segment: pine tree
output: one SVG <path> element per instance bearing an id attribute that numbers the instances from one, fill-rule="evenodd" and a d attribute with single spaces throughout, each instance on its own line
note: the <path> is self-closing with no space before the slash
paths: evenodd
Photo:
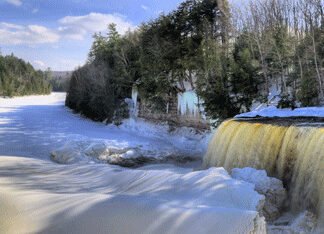
<path id="1" fill-rule="evenodd" d="M 258 97 L 258 88 L 260 81 L 259 73 L 261 69 L 259 64 L 257 60 L 253 58 L 249 43 L 249 37 L 248 32 L 244 32 L 236 41 L 234 46 L 233 55 L 231 65 L 230 88 L 231 86 L 230 92 L 234 94 L 235 98 L 234 102 L 240 111 L 249 111 L 253 100 Z"/>

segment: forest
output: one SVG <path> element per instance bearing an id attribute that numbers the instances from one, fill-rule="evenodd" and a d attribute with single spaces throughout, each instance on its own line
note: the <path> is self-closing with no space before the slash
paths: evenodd
<path id="1" fill-rule="evenodd" d="M 66 92 L 68 88 L 70 80 L 70 75 L 71 77 L 72 72 L 68 71 L 52 71 L 49 69 L 46 71 L 49 72 L 50 76 L 50 82 L 52 89 L 53 92 Z"/>
<path id="2" fill-rule="evenodd" d="M 0 96 L 5 96 L 10 97 L 37 94 L 49 94 L 51 91 L 51 87 L 49 83 L 50 76 L 49 73 L 38 70 L 39 71 L 35 70 L 31 64 L 27 63 L 23 60 L 16 57 L 12 54 L 13 55 L 4 56 L 0 55 Z"/>
<path id="3" fill-rule="evenodd" d="M 278 104 L 279 108 L 302 106 L 313 106 L 323 104 L 324 90 L 324 5 L 322 0 L 252 0 L 239 7 L 232 5 L 226 0 L 186 0 L 175 10 L 167 14 L 162 14 L 156 19 L 142 24 L 135 30 L 122 35 L 118 33 L 114 24 L 109 25 L 107 31 L 95 34 L 93 44 L 89 54 L 87 64 L 73 72 L 67 95 L 66 105 L 78 112 L 95 120 L 113 122 L 115 118 L 119 118 L 126 97 L 130 97 L 134 83 L 138 88 L 141 96 L 154 110 L 164 112 L 169 102 L 177 93 L 185 91 L 180 86 L 185 81 L 192 83 L 198 95 L 203 101 L 206 114 L 210 119 L 225 119 L 242 112 L 249 111 L 253 102 L 267 103 L 271 86 L 276 85 L 280 90 L 280 100 Z"/>

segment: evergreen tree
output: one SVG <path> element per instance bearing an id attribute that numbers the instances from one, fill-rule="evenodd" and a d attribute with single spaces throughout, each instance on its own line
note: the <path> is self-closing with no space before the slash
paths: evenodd
<path id="1" fill-rule="evenodd" d="M 249 38 L 246 31 L 236 39 L 236 41 L 234 46 L 233 55 L 231 66 L 231 75 L 230 79 L 231 93 L 236 96 L 234 101 L 240 111 L 249 111 L 253 100 L 258 97 L 258 88 L 260 81 L 259 73 L 261 69 L 259 64 L 257 60 L 253 58 L 252 53 L 250 49 L 249 42 Z"/>

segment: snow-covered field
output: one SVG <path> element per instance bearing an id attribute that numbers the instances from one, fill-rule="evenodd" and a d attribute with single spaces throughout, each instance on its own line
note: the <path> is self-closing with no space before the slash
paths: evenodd
<path id="1" fill-rule="evenodd" d="M 274 186 L 280 194 L 284 194 L 280 181 L 267 179 L 266 175 L 253 169 L 233 170 L 233 179 L 222 167 L 199 171 L 192 167 L 163 164 L 148 165 L 134 169 L 129 169 L 105 163 L 109 157 L 135 158 L 139 156 L 148 156 L 158 158 L 169 156 L 179 156 L 202 157 L 206 149 L 209 136 L 197 135 L 189 129 L 181 129 L 169 134 L 166 126 L 156 126 L 140 120 L 128 120 L 121 127 L 110 126 L 90 121 L 70 112 L 64 105 L 65 94 L 55 93 L 49 96 L 36 96 L 7 99 L 0 98 L 0 233 L 185 233 L 266 233 L 266 228 L 263 213 L 269 187 Z M 51 153 L 54 161 L 50 160 Z"/>

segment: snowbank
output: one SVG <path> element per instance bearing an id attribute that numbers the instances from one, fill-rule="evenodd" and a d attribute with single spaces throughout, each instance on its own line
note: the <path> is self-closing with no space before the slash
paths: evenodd
<path id="1" fill-rule="evenodd" d="M 235 116 L 235 118 L 243 118 L 262 117 L 324 117 L 324 107 L 315 107 L 297 108 L 293 110 L 289 109 L 279 109 L 273 106 L 271 106 L 260 110 L 243 113 Z"/>
<path id="2" fill-rule="evenodd" d="M 265 202 L 261 214 L 265 217 L 268 224 L 267 227 L 267 234 L 285 234 L 292 233 L 290 234 L 309 233 L 321 233 L 316 230 L 317 218 L 314 214 L 308 211 L 305 211 L 299 214 L 287 213 L 282 214 L 283 203 L 287 198 L 287 194 L 285 189 L 281 181 L 275 178 L 268 177 L 265 170 L 259 170 L 252 168 L 234 168 L 231 172 L 231 176 L 236 179 L 248 182 L 254 185 L 257 192 L 265 196 Z"/>
<path id="3" fill-rule="evenodd" d="M 119 167 L 100 164 L 91 164 L 59 165 L 44 161 L 35 159 L 8 157 L 0 157 L 0 187 L 8 193 L 17 204 L 24 204 L 17 207 L 22 218 L 31 217 L 29 231 L 47 233 L 123 233 L 211 233 L 216 231 L 220 233 L 265 233 L 265 220 L 258 215 L 258 209 L 262 206 L 264 197 L 256 192 L 252 184 L 233 179 L 223 168 L 213 168 L 208 170 L 191 172 L 186 174 L 157 170 L 137 170 L 123 169 Z M 19 228 L 20 223 L 17 221 L 12 228 Z"/>
<path id="4" fill-rule="evenodd" d="M 255 185 L 255 190 L 259 193 L 265 196 L 265 203 L 263 208 L 263 212 L 262 212 L 265 217 L 267 221 L 273 221 L 280 216 L 282 207 L 287 195 L 286 191 L 283 185 L 282 181 L 272 177 L 268 177 L 265 170 L 259 170 L 252 168 L 245 168 L 241 169 L 237 168 L 233 168 L 231 172 L 233 178 L 245 181 L 251 183 Z"/>

